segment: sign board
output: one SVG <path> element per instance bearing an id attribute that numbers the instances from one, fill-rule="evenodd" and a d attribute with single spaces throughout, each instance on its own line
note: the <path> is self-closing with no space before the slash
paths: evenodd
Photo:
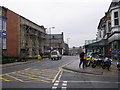
<path id="1" fill-rule="evenodd" d="M 6 38 L 6 31 L 3 31 L 2 34 L 2 38 Z"/>

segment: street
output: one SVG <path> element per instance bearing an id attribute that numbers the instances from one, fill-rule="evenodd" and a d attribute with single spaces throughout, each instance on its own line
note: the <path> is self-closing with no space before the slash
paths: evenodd
<path id="1" fill-rule="evenodd" d="M 78 60 L 79 60 L 78 56 L 62 56 L 64 57 L 60 60 L 53 61 L 49 59 L 45 59 L 40 61 L 37 61 L 33 63 L 24 64 L 8 67 L 3 68 L 3 72 L 0 78 L 1 80 L 2 78 L 2 88 L 35 88 L 33 89 L 38 88 L 44 89 L 42 88 L 48 89 L 52 89 L 54 90 L 59 89 L 63 90 L 70 89 L 76 89 L 83 88 L 81 89 L 92 88 L 96 88 L 96 90 L 99 88 L 109 88 L 109 90 L 119 90 L 117 89 L 120 83 L 118 79 L 120 77 L 117 75 L 111 75 L 113 74 L 112 71 L 110 71 L 104 75 L 102 74 L 98 75 L 92 74 L 75 72 L 70 70 L 65 69 L 61 68 L 67 65 L 72 65 L 70 64 Z M 119 71 L 115 71 L 118 73 L 119 73 Z M 103 71 L 107 72 L 106 70 Z M 76 67 L 78 67 L 77 65 Z"/>

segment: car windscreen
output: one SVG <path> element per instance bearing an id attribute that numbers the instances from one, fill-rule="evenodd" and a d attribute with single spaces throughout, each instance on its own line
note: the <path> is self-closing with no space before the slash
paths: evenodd
<path id="1" fill-rule="evenodd" d="M 52 55 L 57 55 L 57 52 L 52 52 Z"/>

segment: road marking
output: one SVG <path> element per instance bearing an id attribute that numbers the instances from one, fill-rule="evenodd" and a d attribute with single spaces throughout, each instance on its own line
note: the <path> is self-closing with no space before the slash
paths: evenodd
<path id="1" fill-rule="evenodd" d="M 53 80 L 51 79 L 46 77 L 38 76 L 26 73 L 18 72 L 18 73 L 24 74 L 32 76 L 38 77 L 48 80 Z M 24 77 L 28 77 L 30 76 L 26 76 Z M 13 72 L 16 73 L 17 73 L 17 72 Z"/>
<path id="2" fill-rule="evenodd" d="M 54 83 L 54 86 L 58 86 L 58 83 Z"/>
<path id="3" fill-rule="evenodd" d="M 59 84 L 59 81 L 57 79 L 52 87 L 52 90 L 56 90 Z"/>
<path id="4" fill-rule="evenodd" d="M 54 86 L 53 88 L 52 86 L 52 90 L 54 90 L 58 88 Z"/>
<path id="5" fill-rule="evenodd" d="M 46 82 L 48 83 L 49 82 L 50 84 L 50 80 L 52 83 L 53 79 L 55 81 L 57 77 L 56 72 L 59 76 L 59 74 L 56 69 L 54 70 L 48 69 L 42 70 L 38 69 L 26 68 L 26 69 L 18 71 L 10 72 L 11 73 L 2 74 L 1 77 L 3 76 L 7 76 L 12 78 L 18 81 L 23 82 L 27 82 L 29 81 L 20 80 L 22 79 L 15 77 L 17 76 L 13 76 L 10 74 L 16 75 L 27 78 L 31 79 L 35 79 L 31 81 L 35 81 L 34 80 Z M 40 78 L 45 80 L 38 80 L 35 78 Z M 62 69 L 59 69 L 59 73 L 61 70 Z M 2 79 L 5 81 L 8 81 L 4 79 Z M 48 74 L 50 75 L 45 75 Z"/>
<path id="6" fill-rule="evenodd" d="M 65 66 L 70 64 L 75 61 L 72 61 L 59 67 L 60 68 L 65 67 Z"/>
<path id="7" fill-rule="evenodd" d="M 54 70 L 53 71 L 49 69 L 50 71 L 47 71 L 46 70 L 44 71 L 44 70 L 40 70 L 40 69 L 38 69 L 36 70 L 36 69 L 31 69 L 32 70 L 32 72 L 29 71 L 23 71 L 28 73 L 36 74 L 36 75 L 53 76 L 53 78 L 58 71 L 55 70 L 55 71 Z M 47 75 L 46 75 L 47 72 Z M 54 72 L 53 72 L 54 71 Z"/>
<path id="8" fill-rule="evenodd" d="M 63 83 L 62 86 L 66 86 L 68 85 Z"/>
<path id="9" fill-rule="evenodd" d="M 4 78 L 0 77 L 0 79 L 3 79 L 5 81 L 11 81 L 13 80 L 8 80 Z"/>
<path id="10" fill-rule="evenodd" d="M 62 87 L 62 90 L 66 90 L 68 88 L 66 87 Z"/>
<path id="11" fill-rule="evenodd" d="M 24 81 L 20 79 L 10 75 L 6 74 L 3 74 L 10 77 L 21 82 L 25 82 Z"/>
<path id="12" fill-rule="evenodd" d="M 69 81 L 63 81 L 62 86 L 62 90 L 66 90 L 67 88 L 67 82 Z"/>
<path id="13" fill-rule="evenodd" d="M 116 82 L 104 81 L 69 81 L 67 82 L 71 82 L 75 83 L 73 82 L 78 83 L 91 83 L 89 82 L 94 83 L 120 83 L 120 82 Z"/>
<path id="14" fill-rule="evenodd" d="M 60 67 L 58 72 L 52 81 L 52 83 L 54 83 L 62 69 Z"/>
<path id="15" fill-rule="evenodd" d="M 84 75 L 97 76 L 101 76 L 99 77 L 103 76 L 101 77 L 106 77 L 106 76 L 106 75 L 103 74 L 103 75 L 89 74 L 87 73 L 82 73 L 74 71 L 63 69 L 63 71 L 71 73 L 76 73 L 77 74 Z M 115 75 L 117 76 L 112 75 L 114 76 L 108 75 L 110 76 L 107 76 L 108 77 L 120 78 L 120 76 Z"/>
<path id="16" fill-rule="evenodd" d="M 62 70 L 58 78 L 58 81 L 60 81 L 63 71 L 64 70 Z"/>

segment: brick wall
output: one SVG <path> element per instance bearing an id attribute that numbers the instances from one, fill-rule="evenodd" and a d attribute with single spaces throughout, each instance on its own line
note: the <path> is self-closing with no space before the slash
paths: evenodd
<path id="1" fill-rule="evenodd" d="M 12 11 L 8 10 L 7 11 L 7 55 L 10 56 L 19 56 L 20 54 L 20 49 L 18 48 L 20 48 L 19 44 L 20 46 L 20 16 Z"/>

